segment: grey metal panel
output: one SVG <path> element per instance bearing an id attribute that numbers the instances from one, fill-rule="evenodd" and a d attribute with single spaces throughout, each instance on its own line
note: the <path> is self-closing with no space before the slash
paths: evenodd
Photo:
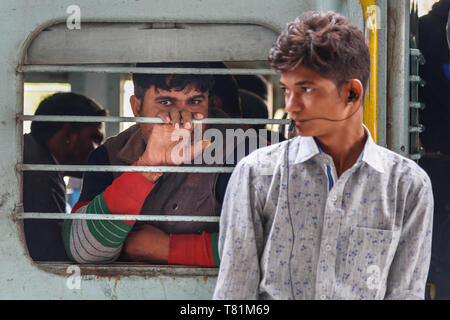
<path id="1" fill-rule="evenodd" d="M 170 61 L 225 61 L 266 60 L 270 48 L 277 37 L 276 33 L 264 27 L 252 25 L 184 25 L 174 29 L 150 29 L 142 28 L 142 25 L 135 25 L 133 29 L 126 23 L 123 28 L 102 28 L 85 23 L 80 30 L 70 30 L 63 28 L 41 32 L 32 43 L 28 51 L 26 63 L 31 64 L 69 64 L 104 63 L 127 63 L 151 61 L 165 62 Z"/>
<path id="2" fill-rule="evenodd" d="M 144 73 L 161 74 L 161 68 L 155 67 L 140 67 L 106 64 L 101 66 L 97 65 L 21 65 L 15 70 L 18 72 L 75 72 L 98 73 Z M 231 69 L 220 68 L 222 69 L 214 68 L 163 68 L 165 74 L 231 74 L 252 74 L 271 75 L 276 73 L 267 67 L 265 68 L 235 68 Z"/>
<path id="3" fill-rule="evenodd" d="M 378 139 L 377 143 L 383 147 L 387 147 L 386 132 L 387 90 L 386 84 L 387 74 L 387 4 L 387 0 L 377 0 L 376 3 L 379 8 L 380 20 L 378 34 L 378 98 L 377 102 L 378 116 Z"/>
<path id="4" fill-rule="evenodd" d="M 409 122 L 409 13 L 410 7 L 409 0 L 400 0 L 398 1 L 388 1 L 388 7 L 387 11 L 388 15 L 387 44 L 387 67 L 389 71 L 389 75 L 387 78 L 387 116 L 386 135 L 388 148 L 408 158 L 409 150 L 409 134 L 408 130 Z"/>

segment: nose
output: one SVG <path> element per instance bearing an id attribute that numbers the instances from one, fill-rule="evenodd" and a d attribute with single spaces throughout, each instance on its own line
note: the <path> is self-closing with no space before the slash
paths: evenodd
<path id="1" fill-rule="evenodd" d="M 285 110 L 288 112 L 298 112 L 302 110 L 303 108 L 301 101 L 298 96 L 294 93 L 290 93 L 285 95 Z"/>

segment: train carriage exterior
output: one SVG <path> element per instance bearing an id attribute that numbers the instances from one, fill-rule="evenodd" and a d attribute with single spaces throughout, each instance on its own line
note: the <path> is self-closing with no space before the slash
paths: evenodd
<path id="1" fill-rule="evenodd" d="M 48 168 L 23 164 L 23 128 L 25 123 L 38 118 L 24 114 L 24 81 L 48 81 L 64 79 L 81 93 L 100 95 L 110 112 L 107 122 L 107 136 L 119 133 L 120 123 L 127 120 L 120 113 L 120 84 L 130 72 L 160 72 L 157 70 L 139 70 L 134 67 L 135 62 L 166 61 L 224 61 L 230 69 L 210 69 L 208 73 L 259 74 L 270 80 L 270 118 L 284 104 L 278 85 L 279 77 L 268 66 L 267 57 L 270 47 L 287 23 L 303 12 L 309 10 L 334 10 L 351 18 L 367 35 L 372 59 L 370 92 L 365 101 L 364 121 L 378 144 L 415 159 L 420 157 L 413 134 L 420 131 L 419 123 L 411 123 L 409 115 L 418 104 L 410 100 L 410 83 L 418 80 L 410 75 L 410 58 L 421 54 L 409 48 L 409 1 L 339 0 L 282 0 L 177 1 L 173 0 L 126 1 L 54 0 L 31 1 L 25 0 L 4 0 L 0 4 L 2 34 L 0 56 L 0 148 L 2 155 L 0 162 L 0 288 L 1 299 L 211 299 L 219 269 L 182 266 L 151 265 L 138 263 L 116 263 L 101 265 L 78 265 L 72 262 L 35 262 L 29 257 L 23 231 L 23 220 L 56 217 L 45 213 L 24 213 L 22 202 L 22 173 L 26 170 L 62 170 L 67 168 Z M 59 213 L 58 218 L 68 218 L 64 213 Z M 79 167 L 78 171 L 94 169 Z M 281 119 L 277 124 L 286 124 Z M 106 171 L 114 168 L 103 167 Z"/>

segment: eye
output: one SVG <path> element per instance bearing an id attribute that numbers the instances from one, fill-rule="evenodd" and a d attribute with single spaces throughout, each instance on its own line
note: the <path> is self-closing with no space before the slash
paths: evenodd
<path id="1" fill-rule="evenodd" d="M 171 101 L 169 100 L 160 100 L 160 102 L 159 103 L 163 105 L 170 105 L 171 103 Z"/>
<path id="2" fill-rule="evenodd" d="M 311 93 L 313 90 L 313 88 L 307 87 L 302 87 L 303 92 L 307 93 Z"/>
<path id="3" fill-rule="evenodd" d="M 193 99 L 195 100 L 191 100 L 190 103 L 192 105 L 198 105 L 202 103 L 204 101 L 201 99 Z"/>
<path id="4" fill-rule="evenodd" d="M 289 89 L 288 89 L 285 87 L 280 87 L 280 91 L 281 89 L 282 91 L 285 95 L 289 93 L 290 92 Z"/>

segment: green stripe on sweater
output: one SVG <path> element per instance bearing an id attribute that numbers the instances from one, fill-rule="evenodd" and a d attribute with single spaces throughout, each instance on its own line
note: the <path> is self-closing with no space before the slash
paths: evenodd
<path id="1" fill-rule="evenodd" d="M 212 233 L 211 236 L 211 244 L 213 257 L 215 266 L 219 266 L 220 264 L 220 259 L 218 251 L 218 233 Z"/>
<path id="2" fill-rule="evenodd" d="M 103 246 L 113 248 L 117 248 L 123 243 L 125 239 L 132 227 L 128 225 L 122 221 L 118 220 L 110 221 L 106 224 L 104 220 L 88 220 L 87 223 L 89 230 L 96 240 L 100 242 Z M 100 214 L 110 214 L 110 212 L 103 197 L 103 193 L 92 200 L 89 204 L 85 213 Z"/>

